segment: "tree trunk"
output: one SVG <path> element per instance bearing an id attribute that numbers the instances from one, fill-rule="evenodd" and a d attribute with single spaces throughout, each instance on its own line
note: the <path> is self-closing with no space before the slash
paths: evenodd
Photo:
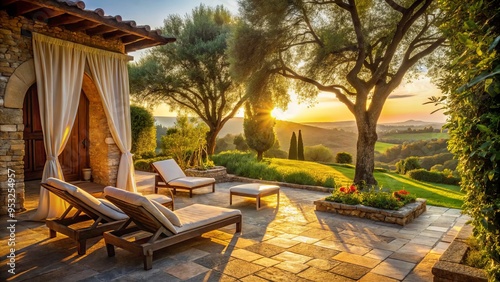
<path id="1" fill-rule="evenodd" d="M 206 137 L 207 143 L 207 153 L 209 156 L 213 155 L 215 151 L 216 143 L 217 136 L 220 130 L 220 128 L 213 128 L 215 129 L 210 129 L 210 130 L 207 134 L 207 139 Z"/>
<path id="2" fill-rule="evenodd" d="M 262 161 L 263 157 L 263 152 L 261 151 L 257 151 L 257 160 L 258 162 Z"/>
<path id="3" fill-rule="evenodd" d="M 361 117 L 355 116 L 358 130 L 357 151 L 355 173 L 354 180 L 354 184 L 358 185 L 361 190 L 365 183 L 368 187 L 375 186 L 378 184 L 373 174 L 374 168 L 374 152 L 375 144 L 378 138 L 376 131 L 377 122 L 370 119 L 364 115 Z"/>

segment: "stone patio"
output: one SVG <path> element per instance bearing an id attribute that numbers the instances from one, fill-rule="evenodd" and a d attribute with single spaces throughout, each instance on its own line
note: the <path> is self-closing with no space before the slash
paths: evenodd
<path id="1" fill-rule="evenodd" d="M 404 227 L 385 223 L 315 211 L 313 201 L 325 197 L 326 193 L 281 187 L 280 203 L 277 208 L 274 196 L 262 198 L 263 209 L 255 211 L 255 199 L 238 197 L 234 199 L 232 208 L 240 209 L 243 214 L 243 231 L 241 235 L 234 235 L 234 224 L 154 253 L 153 270 L 143 271 L 142 259 L 118 248 L 115 257 L 108 258 L 102 238 L 88 240 L 87 255 L 77 256 L 75 244 L 63 235 L 49 240 L 48 230 L 43 223 L 26 221 L 37 205 L 39 187 L 35 185 L 27 185 L 26 204 L 28 211 L 17 215 L 16 233 L 16 275 L 9 274 L 6 267 L 8 248 L 5 239 L 0 247 L 2 270 L 0 277 L 12 281 L 113 281 L 343 281 L 432 281 L 431 268 L 468 219 L 459 210 L 431 206 L 417 219 Z M 178 192 L 174 201 L 177 209 L 197 202 L 229 208 L 229 188 L 241 182 L 217 183 L 215 194 L 208 189 L 195 189 L 193 198 L 189 198 L 188 193 Z M 137 172 L 137 181 L 142 193 L 153 193 L 153 174 Z M 5 223 L 8 218 L 2 215 L 1 221 Z"/>

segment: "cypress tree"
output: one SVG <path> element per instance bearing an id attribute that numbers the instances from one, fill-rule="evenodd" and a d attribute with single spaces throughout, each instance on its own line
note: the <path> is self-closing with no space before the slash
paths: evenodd
<path id="1" fill-rule="evenodd" d="M 271 148 L 275 142 L 275 135 L 274 128 L 275 120 L 271 116 L 269 107 L 259 107 L 258 105 L 256 110 L 252 104 L 247 101 L 246 105 L 244 123 L 243 123 L 246 140 L 249 147 L 257 152 L 257 160 L 260 161 L 263 159 L 263 153 Z"/>
<path id="2" fill-rule="evenodd" d="M 304 146 L 302 138 L 301 130 L 299 130 L 298 138 L 297 153 L 297 159 L 300 160 L 304 160 Z"/>
<path id="3" fill-rule="evenodd" d="M 290 145 L 288 159 L 297 160 L 297 155 L 298 151 L 297 150 L 297 140 L 295 132 L 293 132 L 292 135 L 290 143 Z"/>

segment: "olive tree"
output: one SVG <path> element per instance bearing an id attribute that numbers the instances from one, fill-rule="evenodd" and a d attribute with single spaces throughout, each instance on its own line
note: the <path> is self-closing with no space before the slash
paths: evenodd
<path id="1" fill-rule="evenodd" d="M 355 183 L 364 182 L 369 185 L 378 184 L 373 176 L 374 164 L 374 148 L 377 138 L 376 126 L 385 102 L 393 91 L 402 81 L 407 73 L 417 69 L 426 58 L 444 43 L 445 39 L 436 27 L 444 20 L 444 15 L 438 8 L 435 0 L 276 0 L 272 1 L 256 0 L 240 0 L 240 8 L 242 19 L 231 41 L 229 50 L 232 58 L 232 70 L 236 78 L 243 80 L 254 77 L 254 74 L 265 71 L 274 76 L 280 76 L 292 82 L 297 93 L 304 98 L 312 98 L 320 91 L 330 93 L 346 106 L 354 116 L 358 131 Z"/>
<path id="2" fill-rule="evenodd" d="M 146 101 L 155 104 L 165 102 L 173 109 L 183 113 L 193 114 L 201 119 L 209 128 L 206 138 L 207 142 L 207 151 L 210 156 L 214 153 L 217 135 L 229 119 L 233 117 L 247 99 L 247 95 L 238 84 L 234 83 L 229 72 L 229 61 L 226 52 L 227 45 L 226 41 L 231 32 L 231 25 L 234 20 L 228 11 L 221 6 L 212 8 L 201 5 L 193 10 L 191 14 L 183 18 L 178 15 L 170 15 L 164 21 L 164 33 L 176 37 L 175 43 L 153 48 L 151 52 L 137 63 L 129 66 L 131 93 L 138 100 Z"/>

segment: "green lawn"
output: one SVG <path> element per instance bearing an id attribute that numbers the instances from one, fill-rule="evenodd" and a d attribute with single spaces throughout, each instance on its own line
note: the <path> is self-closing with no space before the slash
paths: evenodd
<path id="1" fill-rule="evenodd" d="M 351 180 L 342 173 L 332 168 L 331 166 L 322 164 L 316 162 L 304 161 L 299 161 L 284 159 L 273 158 L 271 159 L 265 159 L 270 161 L 270 167 L 275 169 L 284 175 L 302 171 L 306 172 L 312 176 L 317 179 L 324 179 L 331 175 L 334 178 L 337 185 L 341 185 L 346 182 L 351 182 Z"/>
<path id="2" fill-rule="evenodd" d="M 405 176 L 390 172 L 375 172 L 375 177 L 381 187 L 388 188 L 392 191 L 403 189 L 415 194 L 420 198 L 426 198 L 428 205 L 440 206 L 452 208 L 462 208 L 464 193 L 460 192 L 460 186 L 424 182 L 411 179 Z M 350 167 L 346 167 L 338 165 L 331 165 L 332 169 L 344 175 L 344 177 L 350 180 L 354 179 L 354 169 Z"/>
<path id="3" fill-rule="evenodd" d="M 448 133 L 432 133 L 428 132 L 430 133 L 400 133 L 390 134 L 384 135 L 379 138 L 382 140 L 386 140 L 395 139 L 405 141 L 410 141 L 438 139 L 449 139 L 449 137 Z"/>
<path id="4" fill-rule="evenodd" d="M 397 146 L 394 144 L 382 142 L 376 142 L 375 146 L 375 150 L 376 152 L 383 153 L 388 149 L 394 146 Z"/>

